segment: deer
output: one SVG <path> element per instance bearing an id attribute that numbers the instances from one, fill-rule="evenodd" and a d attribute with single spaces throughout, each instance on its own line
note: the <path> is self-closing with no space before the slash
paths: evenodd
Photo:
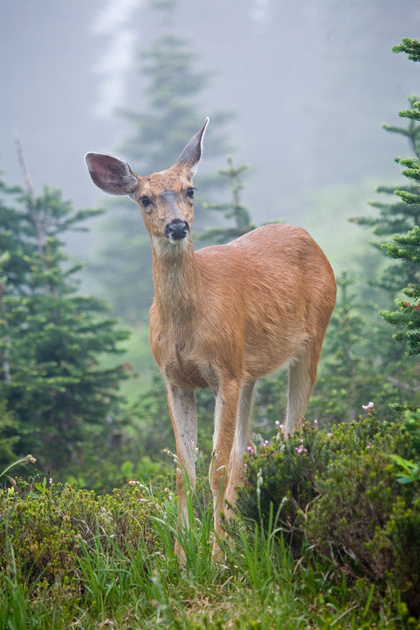
<path id="1" fill-rule="evenodd" d="M 150 340 L 152 352 L 166 383 L 169 410 L 176 443 L 177 471 L 176 482 L 179 505 L 179 523 L 188 527 L 187 485 L 194 489 L 196 477 L 197 416 L 194 392 L 196 388 L 210 388 L 215 399 L 213 451 L 209 474 L 214 510 L 214 532 L 213 555 L 220 553 L 220 542 L 225 536 L 222 513 L 227 517 L 233 516 L 238 484 L 242 482 L 245 457 L 248 447 L 256 450 L 251 438 L 252 402 L 257 379 L 288 365 L 288 404 L 283 430 L 286 437 L 302 426 L 309 397 L 315 381 L 323 340 L 336 301 L 336 285 L 333 271 L 323 251 L 303 228 L 286 224 L 269 224 L 255 229 L 227 244 L 215 245 L 193 250 L 194 190 L 193 182 L 202 154 L 204 136 L 209 118 L 183 149 L 177 162 L 168 169 L 145 176 L 137 175 L 125 161 L 106 154 L 88 153 L 85 159 L 92 181 L 103 191 L 112 195 L 127 195 L 138 204 L 151 241 L 153 279 L 155 295 L 150 311 Z M 177 542 L 174 549 L 182 560 L 184 551 Z"/>

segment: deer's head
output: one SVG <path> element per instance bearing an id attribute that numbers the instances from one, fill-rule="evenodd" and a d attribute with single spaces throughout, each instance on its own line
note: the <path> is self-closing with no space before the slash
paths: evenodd
<path id="1" fill-rule="evenodd" d="M 208 117 L 204 125 L 185 147 L 176 163 L 169 169 L 146 176 L 137 176 L 126 162 L 109 155 L 94 153 L 89 153 L 84 157 L 93 182 L 104 191 L 112 195 L 128 195 L 140 205 L 144 222 L 154 245 L 159 250 L 167 250 L 168 245 L 182 245 L 189 236 L 192 228 L 194 213 L 193 203 L 194 197 L 193 179 L 202 153 L 202 142 L 209 121 Z"/>

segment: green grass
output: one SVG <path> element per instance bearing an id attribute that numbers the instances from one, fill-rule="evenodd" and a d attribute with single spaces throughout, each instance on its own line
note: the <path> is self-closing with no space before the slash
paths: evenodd
<path id="1" fill-rule="evenodd" d="M 348 588 L 345 575 L 334 574 L 330 564 L 313 559 L 309 550 L 297 561 L 278 535 L 276 515 L 271 514 L 265 531 L 258 522 L 247 523 L 237 518 L 230 528 L 230 542 L 221 541 L 225 557 L 223 562 L 212 561 L 212 516 L 207 497 L 197 497 L 190 491 L 189 509 L 192 517 L 192 526 L 189 531 L 177 527 L 177 501 L 169 491 L 157 496 L 139 484 L 109 495 L 96 496 L 91 492 L 72 487 L 30 482 L 14 481 L 0 492 L 0 629 L 17 630 L 24 628 L 56 629 L 139 628 L 193 629 L 212 628 L 306 630 L 315 629 L 404 628 L 402 620 L 390 612 L 385 603 L 373 606 L 374 592 L 360 599 L 356 590 Z M 173 551 L 175 537 L 183 544 L 186 556 L 185 565 L 180 564 Z"/>

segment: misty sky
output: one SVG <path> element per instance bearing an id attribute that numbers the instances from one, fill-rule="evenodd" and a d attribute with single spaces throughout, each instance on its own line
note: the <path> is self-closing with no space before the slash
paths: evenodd
<path id="1" fill-rule="evenodd" d="M 189 38 L 198 69 L 217 71 L 201 101 L 203 118 L 220 109 L 232 111 L 238 116 L 228 127 L 236 162 L 250 162 L 253 170 L 245 200 L 257 222 L 281 216 L 299 220 L 299 205 L 313 190 L 344 183 L 357 183 L 370 175 L 380 183 L 396 180 L 400 169 L 392 162 L 395 155 L 408 155 L 408 148 L 402 139 L 382 131 L 382 122 L 398 123 L 397 111 L 405 107 L 407 96 L 420 91 L 420 65 L 408 61 L 405 55 L 394 55 L 390 49 L 404 37 L 420 37 L 420 5 L 418 0 L 216 0 L 181 0 L 173 27 L 178 35 Z M 102 195 L 92 186 L 82 159 L 87 151 L 114 152 L 131 131 L 126 122 L 115 114 L 116 107 L 144 108 L 143 84 L 139 77 L 137 53 L 163 32 L 161 20 L 150 8 L 148 0 L 3 0 L 0 5 L 0 168 L 8 184 L 22 183 L 14 148 L 14 135 L 19 135 L 35 188 L 39 192 L 45 183 L 62 188 L 65 198 L 74 199 L 78 207 L 105 203 Z M 169 166 L 163 158 L 162 168 Z"/>

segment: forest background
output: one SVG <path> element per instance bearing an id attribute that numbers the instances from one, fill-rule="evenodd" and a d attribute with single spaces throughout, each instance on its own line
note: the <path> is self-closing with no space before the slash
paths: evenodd
<path id="1" fill-rule="evenodd" d="M 393 309 L 402 288 L 417 277 L 406 266 L 391 269 L 378 245 L 418 224 L 418 215 L 393 201 L 394 185 L 404 186 L 393 156 L 417 153 L 417 126 L 402 126 L 396 115 L 418 84 L 418 68 L 402 55 L 392 55 L 392 46 L 411 33 L 420 16 L 417 2 L 378 2 L 305 2 L 294 8 L 262 0 L 212 4 L 163 1 L 36 3 L 22 1 L 2 6 L 2 147 L 1 348 L 2 357 L 0 438 L 2 468 L 31 452 L 40 472 L 55 480 L 76 480 L 81 487 L 110 488 L 134 477 L 147 481 L 166 468 L 164 449 L 174 450 L 164 390 L 149 352 L 147 314 L 153 295 L 149 244 L 134 205 L 104 200 L 91 185 L 82 160 L 86 150 L 117 153 L 142 174 L 169 166 L 208 114 L 211 120 L 204 159 L 196 184 L 199 189 L 196 226 L 196 246 L 224 240 L 267 221 L 283 220 L 304 226 L 322 246 L 333 264 L 339 284 L 338 305 L 327 336 L 318 382 L 306 416 L 323 426 L 355 420 L 370 400 L 386 421 L 419 405 L 418 361 L 393 339 L 393 331 L 378 312 Z M 272 437 L 285 412 L 284 373 L 260 382 L 255 413 L 256 440 L 261 444 Z M 200 448 L 209 455 L 212 429 L 212 399 L 204 392 L 199 394 Z M 97 202 L 108 209 L 104 216 L 96 209 L 78 210 Z M 380 126 L 385 120 L 395 133 L 385 133 Z"/>
<path id="2" fill-rule="evenodd" d="M 1 3 L 0 38 L 1 105 L 0 249 L 0 628 L 49 628 L 251 628 L 420 629 L 420 403 L 419 399 L 420 309 L 420 159 L 419 40 L 418 0 L 303 0 L 299 4 L 268 0 L 194 0 L 74 0 L 70 2 L 21 0 Z M 177 524 L 172 435 L 164 388 L 149 350 L 148 311 L 153 295 L 149 241 L 134 203 L 106 199 L 93 187 L 82 159 L 87 150 L 116 153 L 142 174 L 169 166 L 207 115 L 211 119 L 197 179 L 195 245 L 226 241 L 268 221 L 285 221 L 305 226 L 322 246 L 334 266 L 339 296 L 325 342 L 318 378 L 302 429 L 286 439 L 279 430 L 285 410 L 285 372 L 260 380 L 256 398 L 253 439 L 258 450 L 245 456 L 244 484 L 239 486 L 235 520 L 225 523 L 229 536 L 221 541 L 223 562 L 212 560 L 212 505 L 207 479 L 213 421 L 213 399 L 206 390 L 197 394 L 200 419 L 197 488 L 188 494 L 189 530 Z M 185 550 L 185 564 L 174 555 L 175 539 Z"/>

